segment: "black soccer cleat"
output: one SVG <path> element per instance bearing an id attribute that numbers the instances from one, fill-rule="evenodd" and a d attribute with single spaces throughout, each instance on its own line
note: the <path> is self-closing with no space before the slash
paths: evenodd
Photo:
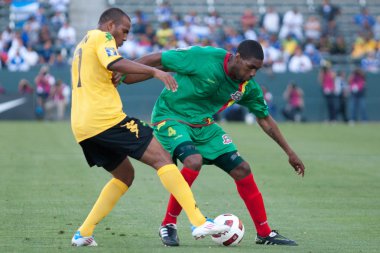
<path id="1" fill-rule="evenodd" d="M 164 226 L 161 226 L 159 230 L 159 235 L 161 239 L 163 244 L 166 246 L 179 246 L 179 239 L 177 233 L 177 229 L 176 224 L 168 224 Z"/>
<path id="2" fill-rule="evenodd" d="M 294 241 L 287 238 L 279 234 L 276 230 L 272 230 L 272 232 L 266 237 L 262 237 L 258 235 L 257 235 L 255 240 L 256 244 L 273 245 L 280 245 L 293 246 L 297 246 L 298 244 Z"/>

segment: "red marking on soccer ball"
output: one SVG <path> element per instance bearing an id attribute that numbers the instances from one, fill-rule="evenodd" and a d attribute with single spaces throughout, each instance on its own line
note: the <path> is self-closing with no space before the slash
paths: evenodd
<path id="1" fill-rule="evenodd" d="M 227 225 L 231 227 L 230 231 L 224 234 L 212 235 L 212 237 L 211 237 L 213 241 L 220 245 L 227 246 L 234 246 L 239 244 L 243 238 L 244 236 L 245 229 L 243 224 L 241 220 L 236 216 L 232 214 L 224 214 L 217 216 L 214 220 L 214 222 L 218 224 L 223 224 Z"/>

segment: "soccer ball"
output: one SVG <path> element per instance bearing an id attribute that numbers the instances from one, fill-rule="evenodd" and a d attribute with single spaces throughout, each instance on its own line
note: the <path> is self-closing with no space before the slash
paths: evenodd
<path id="1" fill-rule="evenodd" d="M 236 216 L 232 214 L 221 214 L 214 219 L 214 222 L 218 224 L 223 224 L 227 225 L 231 227 L 230 231 L 224 234 L 216 235 L 212 235 L 212 237 L 211 237 L 213 241 L 220 245 L 227 246 L 234 246 L 239 244 L 243 238 L 245 230 L 244 226 L 241 220 Z"/>

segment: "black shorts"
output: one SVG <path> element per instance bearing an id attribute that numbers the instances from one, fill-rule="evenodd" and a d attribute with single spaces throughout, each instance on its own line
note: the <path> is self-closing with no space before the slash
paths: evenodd
<path id="1" fill-rule="evenodd" d="M 97 165 L 98 167 L 102 167 L 109 171 L 113 170 L 128 156 L 139 160 L 142 156 L 153 137 L 153 130 L 149 125 L 135 118 L 126 117 L 123 121 L 116 125 L 97 135 L 82 141 L 80 143 L 89 166 Z"/>

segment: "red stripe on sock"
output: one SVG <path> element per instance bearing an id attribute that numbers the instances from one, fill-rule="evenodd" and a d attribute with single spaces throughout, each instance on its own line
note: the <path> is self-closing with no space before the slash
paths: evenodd
<path id="1" fill-rule="evenodd" d="M 271 231 L 269 224 L 267 223 L 267 219 L 266 212 L 263 199 L 261 193 L 258 188 L 255 182 L 252 173 L 246 177 L 240 180 L 235 181 L 238 191 L 246 206 L 255 225 L 257 232 L 259 236 L 265 237 L 269 235 Z"/>
<path id="2" fill-rule="evenodd" d="M 181 213 L 182 209 L 182 208 L 173 195 L 170 195 L 170 196 L 165 216 L 163 222 L 162 220 L 162 225 L 166 225 L 167 224 L 172 223 L 176 224 L 177 220 L 177 216 Z M 199 171 L 196 171 L 185 167 L 180 171 L 188 185 L 191 187 L 191 186 L 199 174 Z"/>

